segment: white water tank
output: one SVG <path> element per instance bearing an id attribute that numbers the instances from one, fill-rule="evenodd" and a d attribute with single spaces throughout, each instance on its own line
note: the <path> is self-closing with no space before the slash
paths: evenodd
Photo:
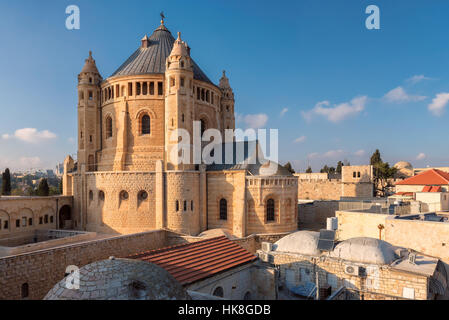
<path id="1" fill-rule="evenodd" d="M 334 231 L 338 229 L 338 218 L 336 217 L 329 217 L 331 218 L 327 218 L 327 230 L 332 230 Z"/>

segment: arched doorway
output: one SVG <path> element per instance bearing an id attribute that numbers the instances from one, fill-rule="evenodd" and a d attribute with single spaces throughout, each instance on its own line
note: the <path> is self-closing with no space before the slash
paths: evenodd
<path id="1" fill-rule="evenodd" d="M 59 228 L 62 229 L 71 229 L 71 207 L 68 205 L 64 205 L 59 211 Z"/>

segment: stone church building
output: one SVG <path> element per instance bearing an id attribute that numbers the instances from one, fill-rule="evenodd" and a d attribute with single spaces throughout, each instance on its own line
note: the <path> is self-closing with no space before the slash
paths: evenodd
<path id="1" fill-rule="evenodd" d="M 277 233 L 297 230 L 297 178 L 280 165 L 276 164 L 276 173 L 267 176 L 261 163 L 251 164 L 233 163 L 229 165 L 177 164 L 170 161 L 169 153 L 179 142 L 169 142 L 172 131 L 183 128 L 193 136 L 193 121 L 201 121 L 201 131 L 212 128 L 220 131 L 224 135 L 224 129 L 235 129 L 234 102 L 233 91 L 224 72 L 218 85 L 214 84 L 191 57 L 190 47 L 182 39 L 179 32 L 176 40 L 161 20 L 161 24 L 150 37 L 145 35 L 136 51 L 107 79 L 103 79 L 90 52 L 78 77 L 78 145 L 77 162 L 67 156 L 64 165 L 64 195 L 73 196 L 74 201 L 72 214 L 64 222 L 65 227 L 96 232 L 126 234 L 158 229 L 167 229 L 187 235 L 197 235 L 206 230 L 221 228 L 239 237 L 255 233 Z"/>

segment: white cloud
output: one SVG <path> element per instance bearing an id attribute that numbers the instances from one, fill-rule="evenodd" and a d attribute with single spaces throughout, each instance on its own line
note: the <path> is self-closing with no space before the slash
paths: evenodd
<path id="1" fill-rule="evenodd" d="M 317 152 L 308 154 L 307 157 L 309 159 L 334 159 L 342 157 L 345 153 L 343 150 L 339 149 L 337 150 L 330 150 L 322 154 L 318 153 Z"/>
<path id="2" fill-rule="evenodd" d="M 336 158 L 341 156 L 345 153 L 344 152 L 343 150 L 331 150 L 324 153 L 323 157 L 324 156 L 326 158 Z"/>
<path id="3" fill-rule="evenodd" d="M 8 134 L 3 134 L 2 137 L 4 139 L 10 139 L 14 137 L 15 138 L 22 141 L 30 143 L 37 143 L 57 138 L 56 134 L 53 133 L 47 130 L 38 131 L 36 128 L 22 128 L 24 129 L 20 129 L 16 130 L 13 136 Z"/>
<path id="4" fill-rule="evenodd" d="M 425 75 L 415 75 L 406 80 L 407 81 L 413 83 L 411 84 L 415 84 L 422 81 L 427 80 L 431 80 L 432 78 L 424 76 Z"/>
<path id="5" fill-rule="evenodd" d="M 432 103 L 428 105 L 428 110 L 437 116 L 441 116 L 443 113 L 445 108 L 449 101 L 449 93 L 438 93 L 432 101 Z"/>
<path id="6" fill-rule="evenodd" d="M 426 158 L 426 154 L 424 153 L 419 153 L 416 158 L 416 160 L 422 160 Z"/>
<path id="7" fill-rule="evenodd" d="M 288 112 L 288 108 L 283 108 L 281 112 L 280 113 L 280 117 L 284 117 L 282 116 L 286 115 L 284 114 Z"/>
<path id="8" fill-rule="evenodd" d="M 400 86 L 396 88 L 389 91 L 384 97 L 388 102 L 398 103 L 411 102 L 421 101 L 425 99 L 427 97 L 423 96 L 415 95 L 411 95 L 407 94 L 405 90 Z"/>
<path id="9" fill-rule="evenodd" d="M 359 150 L 354 153 L 355 155 L 360 157 L 365 155 L 366 154 L 365 150 L 361 150 L 363 149 Z"/>
<path id="10" fill-rule="evenodd" d="M 294 143 L 301 143 L 305 141 L 306 140 L 306 136 L 302 136 L 298 137 L 298 138 L 294 140 Z"/>
<path id="11" fill-rule="evenodd" d="M 268 120 L 268 116 L 265 114 L 249 114 L 244 117 L 244 121 L 249 128 L 257 129 L 260 128 L 264 127 Z"/>
<path id="12" fill-rule="evenodd" d="M 306 112 L 302 112 L 303 117 L 307 120 L 310 121 L 314 115 L 324 116 L 328 121 L 336 123 L 341 121 L 349 117 L 357 114 L 364 110 L 367 100 L 367 96 L 361 96 L 353 99 L 349 102 L 342 103 L 334 106 L 335 107 L 329 107 L 331 102 L 327 101 L 322 101 L 317 103 L 314 108 Z"/>
<path id="13" fill-rule="evenodd" d="M 311 153 L 307 155 L 307 158 L 311 159 L 319 157 L 319 153 L 318 153 L 314 152 L 316 153 Z"/>

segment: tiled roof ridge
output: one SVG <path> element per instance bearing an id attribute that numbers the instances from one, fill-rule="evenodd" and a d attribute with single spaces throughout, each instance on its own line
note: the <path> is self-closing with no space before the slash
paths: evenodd
<path id="1" fill-rule="evenodd" d="M 166 247 L 162 248 L 154 249 L 146 251 L 143 251 L 139 253 L 134 254 L 127 256 L 130 258 L 138 258 L 141 256 L 169 251 L 173 249 L 181 248 L 186 246 L 199 244 L 202 243 L 207 242 L 211 242 L 212 240 L 216 240 L 220 238 L 228 238 L 225 236 L 217 236 L 219 237 L 210 238 L 190 243 L 180 244 Z"/>

